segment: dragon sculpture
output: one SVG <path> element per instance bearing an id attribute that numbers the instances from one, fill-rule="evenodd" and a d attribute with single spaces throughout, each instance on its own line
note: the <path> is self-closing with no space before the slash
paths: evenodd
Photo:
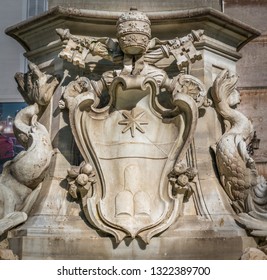
<path id="1" fill-rule="evenodd" d="M 217 166 L 221 183 L 225 191 L 231 200 L 232 205 L 237 214 L 236 221 L 247 228 L 253 236 L 267 236 L 267 185 L 264 177 L 258 174 L 254 160 L 250 156 L 247 150 L 247 146 L 246 142 L 251 136 L 253 131 L 253 127 L 250 121 L 240 112 L 235 109 L 236 105 L 240 102 L 240 93 L 236 90 L 237 76 L 230 76 L 228 70 L 223 70 L 217 77 L 214 82 L 211 92 L 217 113 L 221 115 L 222 119 L 229 124 L 229 127 L 217 142 L 214 148 L 216 157 Z"/>

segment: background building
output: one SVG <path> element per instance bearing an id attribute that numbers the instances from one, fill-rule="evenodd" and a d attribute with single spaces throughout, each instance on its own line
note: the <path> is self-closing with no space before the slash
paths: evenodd
<path id="1" fill-rule="evenodd" d="M 259 171 L 267 178 L 267 113 L 266 109 L 267 103 L 267 23 L 266 19 L 267 9 L 267 0 L 225 0 L 223 3 L 223 9 L 226 14 L 242 21 L 256 28 L 261 32 L 261 36 L 260 36 L 249 43 L 240 50 L 242 57 L 237 64 L 237 73 L 239 76 L 239 90 L 241 94 L 241 103 L 238 110 L 242 111 L 251 120 L 257 133 L 257 137 L 261 140 L 260 143 L 259 149 L 255 151 L 253 156 L 258 166 Z"/>
<path id="2" fill-rule="evenodd" d="M 18 44 L 11 38 L 4 34 L 5 28 L 13 24 L 26 18 L 26 10 L 23 4 L 24 1 L 12 0 L 8 1 L 5 1 L 4 5 L 1 5 L 0 14 L 0 43 L 1 47 L 0 58 L 1 69 L 0 80 L 1 85 L 0 94 L 0 102 L 11 102 L 22 101 L 22 99 L 17 92 L 16 85 L 13 78 L 15 72 L 24 71 L 24 67 L 23 48 Z"/>
<path id="3" fill-rule="evenodd" d="M 46 10 L 48 6 L 48 0 L 9 0 L 4 3 L 1 7 L 0 12 L 0 43 L 1 47 L 0 58 L 1 68 L 0 81 L 1 85 L 0 94 L 0 102 L 18 102 L 23 101 L 21 97 L 16 88 L 16 84 L 13 77 L 15 73 L 19 71 L 24 72 L 27 68 L 26 69 L 27 64 L 23 55 L 24 51 L 22 47 L 18 44 L 11 38 L 5 35 L 5 29 L 9 26 L 13 25 L 32 16 L 36 15 Z"/>
<path id="4" fill-rule="evenodd" d="M 1 69 L 0 76 L 0 142 L 0 174 L 1 172 L 3 163 L 19 152 L 23 148 L 16 141 L 13 134 L 13 121 L 17 112 L 26 105 L 23 99 L 19 93 L 14 78 L 16 72 L 27 72 L 27 61 L 23 55 L 24 49 L 10 37 L 5 34 L 5 29 L 10 26 L 45 11 L 48 7 L 48 0 L 10 0 L 2 3 L 0 11 L 0 43 L 1 47 L 0 58 Z"/>

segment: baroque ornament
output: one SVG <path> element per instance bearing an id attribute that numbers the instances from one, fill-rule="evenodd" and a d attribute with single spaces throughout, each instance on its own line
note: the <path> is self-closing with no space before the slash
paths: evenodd
<path id="1" fill-rule="evenodd" d="M 170 79 L 164 70 L 157 68 L 156 63 L 165 58 L 174 57 L 179 71 L 201 58 L 201 54 L 195 49 L 194 42 L 201 40 L 203 30 L 193 31 L 185 37 L 162 41 L 156 38 L 151 39 L 150 21 L 146 15 L 138 11 L 131 11 L 120 15 L 117 24 L 117 39 L 106 38 L 80 37 L 71 34 L 69 30 L 56 29 L 65 46 L 58 56 L 80 67 L 85 68 L 92 55 L 97 55 L 118 65 L 120 69 L 103 73 L 101 79 L 93 80 L 86 77 L 79 77 L 66 86 L 59 107 L 68 109 L 71 129 L 84 161 L 80 166 L 73 166 L 68 171 L 69 192 L 72 197 L 81 200 L 85 215 L 90 224 L 104 232 L 113 235 L 118 243 L 126 237 L 139 237 L 148 244 L 150 239 L 168 228 L 182 213 L 182 205 L 192 196 L 197 196 L 193 181 L 197 173 L 195 168 L 184 165 L 183 161 L 194 135 L 198 117 L 198 108 L 207 103 L 205 87 L 199 79 L 187 74 L 182 74 Z M 164 102 L 159 96 L 164 93 Z M 198 198 L 194 203 L 199 204 Z"/>

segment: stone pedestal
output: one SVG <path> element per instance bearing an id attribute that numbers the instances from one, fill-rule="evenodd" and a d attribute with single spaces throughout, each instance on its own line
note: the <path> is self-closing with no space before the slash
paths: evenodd
<path id="1" fill-rule="evenodd" d="M 199 111 L 199 117 L 194 138 L 188 153 L 189 159 L 198 169 L 198 181 L 199 195 L 202 202 L 202 210 L 195 209 L 192 201 L 185 207 L 183 217 L 181 217 L 162 233 L 152 238 L 149 245 L 138 239 L 127 238 L 117 245 L 114 238 L 92 227 L 85 218 L 80 204 L 67 195 L 67 170 L 72 165 L 78 165 L 81 161 L 80 156 L 71 132 L 67 112 L 60 110 L 58 104 L 62 94 L 62 87 L 58 87 L 52 101 L 46 108 L 40 120 L 50 132 L 53 147 L 55 151 L 48 173 L 43 182 L 41 192 L 26 223 L 11 231 L 9 240 L 12 250 L 22 259 L 239 259 L 245 247 L 256 245 L 254 239 L 247 236 L 246 231 L 237 225 L 234 219 L 234 214 L 227 197 L 219 181 L 211 147 L 222 134 L 223 127 L 212 105 Z M 113 69 L 111 64 L 95 56 L 91 58 L 90 67 L 80 71 L 69 63 L 60 59 L 58 55 L 62 48 L 62 43 L 55 32 L 55 28 L 69 28 L 72 34 L 79 35 L 101 37 L 107 36 L 116 38 L 116 21 L 122 12 L 111 12 L 69 9 L 57 7 L 42 15 L 9 28 L 6 32 L 26 48 L 26 58 L 38 65 L 41 70 L 62 76 L 65 69 L 69 70 L 70 77 L 66 78 L 62 86 L 66 86 L 77 75 L 83 76 L 102 73 Z M 187 69 L 188 73 L 200 79 L 209 90 L 218 72 L 225 68 L 235 73 L 235 65 L 240 56 L 238 51 L 244 44 L 258 35 L 258 31 L 215 10 L 206 8 L 183 11 L 153 12 L 147 13 L 152 25 L 152 36 L 165 40 L 183 36 L 196 29 L 204 29 L 204 37 L 196 46 L 204 58 Z M 169 76 L 177 75 L 177 68 L 171 63 L 167 70 Z M 163 67 L 170 62 L 162 60 L 158 66 Z"/>

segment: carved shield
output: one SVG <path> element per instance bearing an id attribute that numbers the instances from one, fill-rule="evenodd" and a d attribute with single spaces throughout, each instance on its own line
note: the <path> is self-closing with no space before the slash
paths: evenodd
<path id="1" fill-rule="evenodd" d="M 114 79 L 109 89 L 110 101 L 107 106 L 101 107 L 97 104 L 97 96 L 92 92 L 88 92 L 72 97 L 69 105 L 71 128 L 77 144 L 84 159 L 92 164 L 97 174 L 97 183 L 90 194 L 83 199 L 83 205 L 86 216 L 90 223 L 97 228 L 114 236 L 118 242 L 127 236 L 134 238 L 138 236 L 148 243 L 153 236 L 163 231 L 171 225 L 178 216 L 179 206 L 178 198 L 173 197 L 168 176 L 176 162 L 182 159 L 192 139 L 195 129 L 198 113 L 196 102 L 187 94 L 180 90 L 176 90 L 171 94 L 167 93 L 172 104 L 170 108 L 161 102 L 158 85 L 153 78 L 138 76 L 121 76 Z"/>

